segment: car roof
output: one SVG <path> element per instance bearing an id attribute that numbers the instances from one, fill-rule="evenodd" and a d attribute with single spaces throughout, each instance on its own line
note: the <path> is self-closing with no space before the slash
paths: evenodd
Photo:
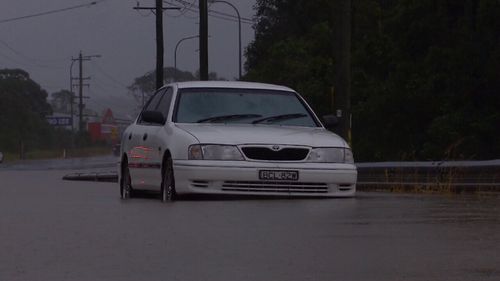
<path id="1" fill-rule="evenodd" d="M 179 82 L 175 83 L 179 89 L 190 88 L 228 88 L 251 89 L 276 90 L 284 91 L 288 91 L 295 92 L 295 91 L 287 87 L 278 85 L 261 83 L 251 82 L 229 81 L 191 81 L 189 82 Z"/>

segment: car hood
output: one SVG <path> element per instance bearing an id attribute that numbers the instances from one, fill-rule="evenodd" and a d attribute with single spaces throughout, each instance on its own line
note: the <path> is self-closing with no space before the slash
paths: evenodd
<path id="1" fill-rule="evenodd" d="M 235 145 L 248 144 L 273 144 L 302 145 L 316 147 L 348 147 L 347 143 L 340 137 L 323 128 L 298 127 L 263 125 L 231 124 L 176 124 L 177 127 L 189 133 L 199 140 L 200 143 L 235 144 Z"/>

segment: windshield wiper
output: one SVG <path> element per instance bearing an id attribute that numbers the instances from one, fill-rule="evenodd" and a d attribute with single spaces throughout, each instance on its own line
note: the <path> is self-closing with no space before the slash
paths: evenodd
<path id="1" fill-rule="evenodd" d="M 216 116 L 208 118 L 198 120 L 197 123 L 212 122 L 222 121 L 231 120 L 243 119 L 252 118 L 257 118 L 262 117 L 262 115 L 256 114 L 234 114 L 232 115 L 228 115 Z"/>
<path id="2" fill-rule="evenodd" d="M 254 124 L 265 122 L 279 121 L 283 120 L 300 118 L 305 117 L 307 117 L 307 115 L 302 113 L 295 113 L 291 114 L 284 114 L 280 115 L 270 116 L 256 120 L 255 120 L 251 123 Z"/>

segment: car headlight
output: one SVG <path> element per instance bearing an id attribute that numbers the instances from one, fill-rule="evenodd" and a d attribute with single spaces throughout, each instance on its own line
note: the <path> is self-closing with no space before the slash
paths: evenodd
<path id="1" fill-rule="evenodd" d="M 188 153 L 188 159 L 191 160 L 244 160 L 243 156 L 239 150 L 236 146 L 226 145 L 216 145 L 212 144 L 202 145 L 198 144 L 189 146 Z"/>
<path id="2" fill-rule="evenodd" d="M 307 159 L 308 162 L 325 163 L 346 163 L 353 164 L 354 162 L 353 155 L 351 150 L 347 148 L 312 148 Z"/>

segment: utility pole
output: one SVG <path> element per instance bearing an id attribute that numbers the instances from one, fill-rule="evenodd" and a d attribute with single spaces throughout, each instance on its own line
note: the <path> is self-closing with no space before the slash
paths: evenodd
<path id="1" fill-rule="evenodd" d="M 78 105 L 79 111 L 79 132 L 82 132 L 84 127 L 83 122 L 83 107 L 84 109 L 83 100 L 83 57 L 81 51 L 80 51 L 78 59 L 79 63 L 79 79 L 78 77 L 79 85 L 79 107 Z"/>
<path id="2" fill-rule="evenodd" d="M 70 71 L 70 83 L 69 87 L 70 95 L 70 106 L 71 124 L 71 132 L 74 133 L 74 119 L 73 121 L 74 115 L 74 101 L 73 84 L 73 80 L 72 69 L 75 61 L 72 56 L 71 58 Z"/>
<path id="3" fill-rule="evenodd" d="M 351 95 L 351 6 L 351 0 L 343 0 L 341 1 L 336 1 L 337 5 L 334 5 L 335 24 L 334 28 L 335 32 L 334 56 L 336 60 L 334 86 L 336 114 L 339 119 L 339 134 L 351 144 L 351 101 L 350 103 Z"/>
<path id="4" fill-rule="evenodd" d="M 77 79 L 78 80 L 79 96 L 79 102 L 78 106 L 79 112 L 79 130 L 80 132 L 84 131 L 83 112 L 84 107 L 83 100 L 84 96 L 83 95 L 83 87 L 85 86 L 89 86 L 89 84 L 82 83 L 86 80 L 90 80 L 90 77 L 83 77 L 83 61 L 89 61 L 94 57 L 101 57 L 101 55 L 91 55 L 83 56 L 81 50 L 77 59 L 72 59 L 72 61 L 78 61 L 79 63 L 79 75 Z"/>
<path id="5" fill-rule="evenodd" d="M 163 86 L 163 68 L 164 58 L 163 23 L 163 0 L 156 0 L 156 50 L 157 54 L 156 69 L 156 88 L 158 89 Z"/>
<path id="6" fill-rule="evenodd" d="M 132 9 L 139 10 L 147 10 L 154 11 L 156 18 L 156 88 L 158 89 L 163 86 L 164 52 L 163 26 L 163 10 L 179 10 L 181 7 L 163 7 L 163 0 L 156 0 L 156 4 L 155 7 L 141 7 L 138 5 Z"/>
<path id="7" fill-rule="evenodd" d="M 200 35 L 199 43 L 200 73 L 200 81 L 208 81 L 208 11 L 207 0 L 199 0 L 200 23 L 199 28 L 199 37 Z"/>

